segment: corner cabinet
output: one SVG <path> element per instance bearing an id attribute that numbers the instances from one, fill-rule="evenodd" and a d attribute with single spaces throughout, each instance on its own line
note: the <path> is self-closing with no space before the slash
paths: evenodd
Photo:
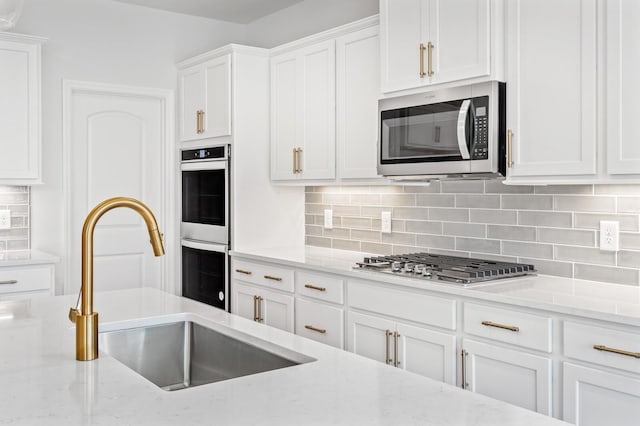
<path id="1" fill-rule="evenodd" d="M 491 74 L 492 27 L 497 28 L 502 24 L 502 17 L 497 13 L 491 13 L 500 2 L 489 0 L 380 0 L 381 31 L 381 89 L 384 93 L 465 79 L 487 76 Z"/>
<path id="2" fill-rule="evenodd" d="M 226 54 L 221 56 L 187 68 L 181 69 L 178 74 L 179 78 L 179 132 L 181 141 L 187 141 L 227 136 L 231 136 L 231 54 Z"/>
<path id="3" fill-rule="evenodd" d="M 41 183 L 41 46 L 45 39 L 37 37 L 8 33 L 0 33 L 0 135 L 0 184 L 31 185 Z"/>

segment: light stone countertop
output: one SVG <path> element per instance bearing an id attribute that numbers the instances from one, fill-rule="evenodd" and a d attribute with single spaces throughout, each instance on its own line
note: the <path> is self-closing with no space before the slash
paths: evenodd
<path id="1" fill-rule="evenodd" d="M 206 305 L 156 290 L 149 288 L 96 293 L 95 304 L 100 316 L 100 330 L 105 331 L 189 319 L 204 325 L 228 327 L 317 359 L 310 363 L 172 392 L 164 391 L 104 353 L 95 361 L 81 362 L 75 361 L 74 328 L 67 318 L 68 307 L 75 303 L 75 295 L 0 302 L 0 383 L 0 424 L 39 426 L 44 425 L 227 425 L 469 425 L 506 426 L 528 425 L 545 426 L 567 424 L 542 415 L 423 377 L 224 312 Z"/>
<path id="2" fill-rule="evenodd" d="M 356 261 L 362 261 L 364 256 L 378 256 L 365 253 L 308 246 L 243 250 L 232 250 L 231 255 L 241 258 L 315 270 L 327 273 L 335 273 L 351 278 L 396 284 L 400 286 L 434 291 L 530 308 L 547 310 L 560 313 L 636 326 L 640 326 L 640 287 L 542 275 L 500 280 L 463 287 L 458 284 L 415 279 L 353 268 Z"/>
<path id="3" fill-rule="evenodd" d="M 59 258 L 44 252 L 37 250 L 18 250 L 20 251 L 0 252 L 0 267 L 18 266 L 22 266 L 44 264 L 55 264 L 59 262 Z"/>

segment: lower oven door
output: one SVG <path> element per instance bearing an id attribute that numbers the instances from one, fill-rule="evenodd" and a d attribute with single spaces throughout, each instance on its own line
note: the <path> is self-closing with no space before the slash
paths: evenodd
<path id="1" fill-rule="evenodd" d="M 228 311 L 229 307 L 228 294 L 228 271 L 229 265 L 228 246 L 206 242 L 186 239 L 182 239 L 182 296 Z"/>

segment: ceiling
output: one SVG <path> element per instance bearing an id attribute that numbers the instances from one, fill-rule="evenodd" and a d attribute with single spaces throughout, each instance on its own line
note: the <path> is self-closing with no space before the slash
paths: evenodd
<path id="1" fill-rule="evenodd" d="M 244 24 L 250 23 L 255 20 L 290 6 L 304 0 L 116 0 L 116 1 L 185 14 Z"/>

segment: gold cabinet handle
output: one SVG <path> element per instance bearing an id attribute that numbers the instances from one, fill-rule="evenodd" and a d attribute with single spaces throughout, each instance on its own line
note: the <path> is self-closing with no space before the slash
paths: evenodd
<path id="1" fill-rule="evenodd" d="M 278 277 L 276 277 L 269 275 L 264 275 L 264 278 L 269 280 L 278 281 L 278 282 L 282 281 L 282 278 Z"/>
<path id="2" fill-rule="evenodd" d="M 510 168 L 513 166 L 512 153 L 512 143 L 513 133 L 511 129 L 508 129 L 507 134 L 507 167 Z"/>
<path id="3" fill-rule="evenodd" d="M 323 334 L 324 334 L 328 331 L 325 329 L 323 329 L 317 328 L 311 325 L 305 325 L 304 327 L 309 330 L 317 332 Z"/>
<path id="4" fill-rule="evenodd" d="M 16 280 L 7 280 L 5 281 L 0 281 L 0 285 L 9 285 L 16 284 L 19 282 Z"/>
<path id="5" fill-rule="evenodd" d="M 258 296 L 254 295 L 253 297 L 254 301 L 253 310 L 253 320 L 257 322 L 258 321 L 257 306 L 258 300 Z"/>
<path id="6" fill-rule="evenodd" d="M 310 289 L 322 292 L 325 292 L 326 290 L 326 288 L 324 287 L 320 287 L 310 284 L 305 284 L 304 287 Z"/>
<path id="7" fill-rule="evenodd" d="M 424 53 L 425 47 L 423 43 L 420 43 L 419 48 L 419 74 L 420 78 L 423 78 L 426 74 L 424 70 Z"/>
<path id="8" fill-rule="evenodd" d="M 513 326 L 509 326 L 496 323 L 489 321 L 482 321 L 481 324 L 485 326 L 498 328 L 511 331 L 514 332 L 519 332 L 519 327 Z"/>
<path id="9" fill-rule="evenodd" d="M 200 131 L 200 110 L 197 110 L 196 113 L 196 133 L 198 134 L 202 133 Z"/>
<path id="10" fill-rule="evenodd" d="M 398 339 L 401 335 L 397 332 L 393 332 L 394 344 L 394 359 L 393 363 L 394 367 L 398 367 L 400 364 L 398 353 L 399 349 L 398 348 L 399 344 L 398 343 Z"/>
<path id="11" fill-rule="evenodd" d="M 292 160 L 293 166 L 293 174 L 296 174 L 297 172 L 297 148 L 293 148 L 293 162 Z"/>
<path id="12" fill-rule="evenodd" d="M 617 354 L 632 357 L 638 359 L 640 359 L 640 353 L 638 352 L 634 352 L 628 351 L 612 348 L 602 345 L 595 345 L 594 344 L 593 349 L 600 351 L 603 351 Z"/>
<path id="13" fill-rule="evenodd" d="M 428 55 L 427 56 L 428 66 L 427 75 L 430 77 L 434 74 L 433 69 L 433 52 L 434 44 L 429 41 L 427 45 L 427 51 Z"/>
<path id="14" fill-rule="evenodd" d="M 390 350 L 389 337 L 393 334 L 389 329 L 385 330 L 385 362 L 387 365 L 391 364 L 393 360 L 390 357 Z"/>
<path id="15" fill-rule="evenodd" d="M 252 275 L 252 272 L 250 271 L 248 271 L 240 269 L 235 269 L 235 272 L 240 273 L 246 275 Z"/>
<path id="16" fill-rule="evenodd" d="M 468 356 L 468 352 L 462 348 L 461 353 L 461 388 L 463 389 L 467 389 L 468 385 L 466 382 L 466 357 Z"/>
<path id="17" fill-rule="evenodd" d="M 301 158 L 302 148 L 298 148 L 297 151 L 297 171 L 298 173 L 302 173 L 303 169 L 302 171 Z"/>
<path id="18" fill-rule="evenodd" d="M 257 317 L 258 317 L 257 320 L 259 322 L 263 322 L 262 311 L 262 302 L 264 299 L 260 296 L 258 296 L 257 299 L 258 303 L 258 307 L 257 312 L 258 310 Z"/>
<path id="19" fill-rule="evenodd" d="M 206 111 L 202 110 L 200 112 L 200 132 L 201 134 L 205 132 L 204 125 L 204 118 L 205 112 Z"/>

